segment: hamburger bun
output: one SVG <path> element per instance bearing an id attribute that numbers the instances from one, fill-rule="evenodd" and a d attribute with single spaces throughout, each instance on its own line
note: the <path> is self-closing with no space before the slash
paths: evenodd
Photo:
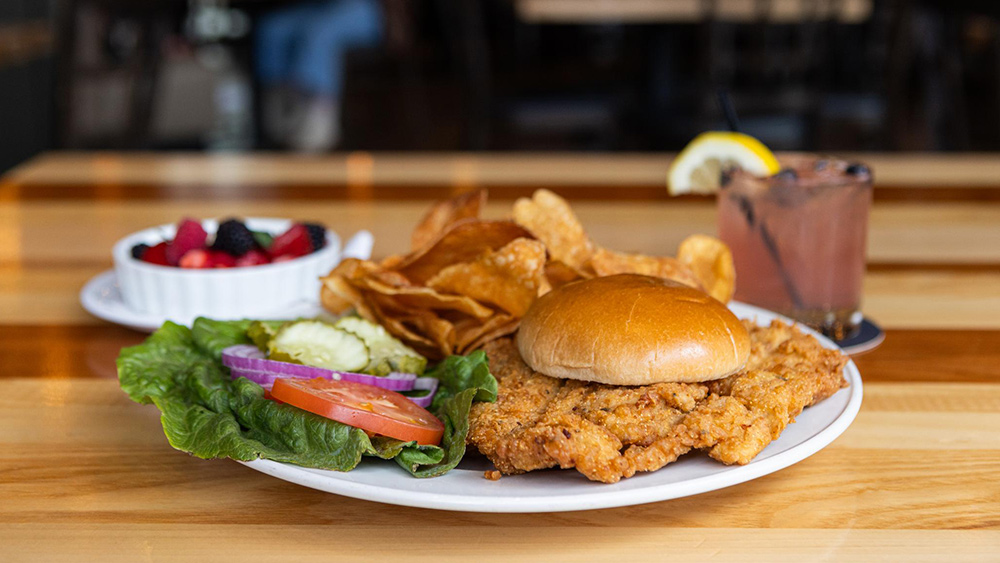
<path id="1" fill-rule="evenodd" d="M 739 319 L 722 304 L 701 291 L 666 279 L 632 274 L 621 274 L 571 283 L 553 290 L 536 300 L 523 318 L 515 340 L 524 362 L 536 371 L 549 376 L 618 385 L 644 385 L 667 382 L 699 382 L 723 378 L 742 369 L 749 355 L 750 343 L 748 332 Z"/>

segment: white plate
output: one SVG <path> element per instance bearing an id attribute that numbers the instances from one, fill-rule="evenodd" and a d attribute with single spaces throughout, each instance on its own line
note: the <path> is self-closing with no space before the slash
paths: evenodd
<path id="1" fill-rule="evenodd" d="M 85 310 L 98 318 L 144 332 L 153 332 L 168 320 L 187 326 L 191 325 L 196 315 L 162 315 L 137 312 L 130 308 L 123 300 L 114 269 L 99 274 L 87 282 L 80 292 L 80 301 Z M 255 319 L 262 320 L 313 317 L 321 314 L 323 310 L 318 300 L 302 300 L 290 307 L 284 307 L 272 314 L 254 315 Z M 374 242 L 371 234 L 367 231 L 358 231 L 344 246 L 341 256 L 365 259 L 370 257 Z"/>
<path id="2" fill-rule="evenodd" d="M 611 485 L 591 482 L 574 470 L 549 470 L 504 477 L 497 482 L 483 478 L 483 468 L 456 469 L 438 478 L 418 479 L 412 477 L 393 462 L 366 458 L 355 470 L 345 473 L 307 468 L 265 460 L 240 462 L 255 470 L 291 482 L 328 492 L 361 499 L 405 506 L 471 512 L 554 512 L 628 506 L 688 496 L 736 485 L 777 471 L 805 459 L 829 444 L 848 428 L 858 412 L 862 399 L 862 380 L 855 364 L 849 361 L 844 371 L 850 386 L 815 406 L 808 408 L 750 463 L 744 466 L 726 466 L 701 453 L 693 452 L 655 472 L 639 474 Z M 739 303 L 731 303 L 730 308 L 739 316 L 765 324 L 780 316 L 762 309 Z M 804 327 L 803 330 L 816 336 L 825 347 L 836 349 L 835 343 Z"/>

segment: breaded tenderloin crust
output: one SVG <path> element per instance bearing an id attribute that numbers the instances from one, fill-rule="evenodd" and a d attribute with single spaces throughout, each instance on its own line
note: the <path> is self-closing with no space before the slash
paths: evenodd
<path id="1" fill-rule="evenodd" d="M 746 322 L 751 338 L 751 355 L 743 372 L 710 383 L 667 383 L 644 386 L 614 386 L 552 378 L 532 371 L 523 361 L 509 337 L 486 345 L 491 371 L 500 382 L 497 402 L 473 404 L 468 442 L 477 447 L 503 474 L 516 474 L 549 467 L 574 468 L 591 480 L 613 483 L 639 472 L 657 470 L 693 449 L 705 449 L 712 458 L 727 464 L 747 464 L 806 407 L 823 400 L 847 385 L 842 370 L 848 359 L 840 353 L 822 348 L 815 339 L 778 320 L 765 328 Z"/>

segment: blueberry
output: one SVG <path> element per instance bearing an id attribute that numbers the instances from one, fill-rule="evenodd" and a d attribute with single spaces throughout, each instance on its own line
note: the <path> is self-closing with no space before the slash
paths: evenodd
<path id="1" fill-rule="evenodd" d="M 798 173 L 793 169 L 783 169 L 776 174 L 775 174 L 774 178 L 778 180 L 785 181 L 794 181 L 798 179 Z"/>
<path id="2" fill-rule="evenodd" d="M 131 256 L 137 260 L 141 260 L 146 251 L 149 249 L 149 245 L 140 243 L 132 247 L 131 252 Z"/>
<path id="3" fill-rule="evenodd" d="M 852 163 L 844 170 L 847 174 L 855 176 L 866 176 L 870 175 L 870 169 L 866 165 L 858 163 Z"/>

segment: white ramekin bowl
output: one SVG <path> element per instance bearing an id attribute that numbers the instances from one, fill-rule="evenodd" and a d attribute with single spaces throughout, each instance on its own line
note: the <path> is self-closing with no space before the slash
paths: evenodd
<path id="1" fill-rule="evenodd" d="M 339 263 L 341 256 L 341 242 L 336 233 L 327 230 L 327 246 L 306 256 L 279 263 L 245 267 L 198 270 L 150 264 L 131 257 L 132 246 L 142 243 L 153 245 L 173 238 L 177 225 L 161 225 L 132 234 L 118 241 L 113 248 L 115 270 L 122 297 L 127 307 L 137 313 L 176 319 L 202 316 L 224 320 L 272 316 L 292 308 L 304 300 L 317 301 L 320 289 L 320 279 Z M 291 220 L 268 218 L 246 218 L 245 223 L 252 230 L 263 231 L 278 235 L 291 226 Z M 205 220 L 201 223 L 210 236 L 217 230 L 217 220 Z"/>

